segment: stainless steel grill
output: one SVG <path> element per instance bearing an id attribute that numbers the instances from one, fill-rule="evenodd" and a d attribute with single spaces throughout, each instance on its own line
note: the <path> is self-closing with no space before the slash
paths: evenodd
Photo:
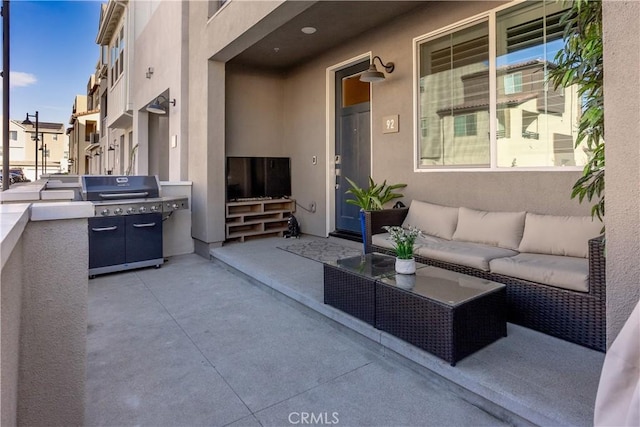
<path id="1" fill-rule="evenodd" d="M 188 199 L 184 197 L 160 197 L 160 186 L 156 176 L 101 176 L 87 175 L 82 177 L 82 199 L 94 203 L 94 216 L 114 216 L 150 213 L 168 213 L 176 210 L 188 208 Z"/>
<path id="2" fill-rule="evenodd" d="M 159 268 L 164 262 L 162 250 L 162 239 L 163 221 L 169 217 L 173 211 L 188 208 L 188 199 L 184 197 L 161 197 L 158 179 L 154 176 L 101 176 L 87 175 L 82 177 L 82 199 L 94 203 L 94 217 L 89 219 L 89 276 L 119 271 L 152 266 Z"/>

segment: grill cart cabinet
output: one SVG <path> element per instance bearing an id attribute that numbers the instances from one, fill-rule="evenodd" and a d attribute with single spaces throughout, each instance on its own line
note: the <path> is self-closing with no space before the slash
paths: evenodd
<path id="1" fill-rule="evenodd" d="M 89 218 L 89 276 L 100 274 L 143 267 L 154 266 L 158 267 L 163 264 L 162 216 L 161 212 L 137 215 Z"/>

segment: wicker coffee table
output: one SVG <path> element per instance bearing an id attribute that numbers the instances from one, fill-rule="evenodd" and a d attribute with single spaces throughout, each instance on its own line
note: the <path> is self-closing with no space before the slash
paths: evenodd
<path id="1" fill-rule="evenodd" d="M 376 319 L 375 327 L 402 339 L 439 357 L 454 366 L 456 362 L 502 337 L 507 335 L 506 324 L 506 285 L 430 266 L 417 270 L 415 275 L 408 276 L 398 275 L 383 277 L 376 281 L 375 299 Z"/>
<path id="2" fill-rule="evenodd" d="M 378 278 L 395 274 L 395 258 L 390 256 L 376 253 L 372 253 L 364 255 L 342 259 L 335 262 L 324 263 L 324 302 L 345 312 L 375 327 L 375 283 Z"/>

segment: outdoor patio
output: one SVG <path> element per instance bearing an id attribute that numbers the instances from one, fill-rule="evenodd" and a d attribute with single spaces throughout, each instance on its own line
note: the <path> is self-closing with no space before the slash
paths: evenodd
<path id="1" fill-rule="evenodd" d="M 305 236 L 301 239 L 270 238 L 226 245 L 212 250 L 212 262 L 196 255 L 173 257 L 160 269 L 146 269 L 102 276 L 89 281 L 89 322 L 87 352 L 86 425 L 125 425 L 142 424 L 165 425 L 285 425 L 297 422 L 304 412 L 328 425 L 335 413 L 342 425 L 579 425 L 592 425 L 593 406 L 604 354 L 509 324 L 508 335 L 451 367 L 445 362 L 324 304 L 322 264 L 277 248 L 322 238 Z M 330 238 L 331 242 L 358 250 L 361 244 Z"/>

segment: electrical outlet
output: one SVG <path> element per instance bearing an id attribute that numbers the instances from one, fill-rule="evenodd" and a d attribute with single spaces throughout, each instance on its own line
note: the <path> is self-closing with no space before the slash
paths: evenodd
<path id="1" fill-rule="evenodd" d="M 309 205 L 309 210 L 313 213 L 317 212 L 316 211 L 316 204 L 315 202 L 311 202 Z"/>

